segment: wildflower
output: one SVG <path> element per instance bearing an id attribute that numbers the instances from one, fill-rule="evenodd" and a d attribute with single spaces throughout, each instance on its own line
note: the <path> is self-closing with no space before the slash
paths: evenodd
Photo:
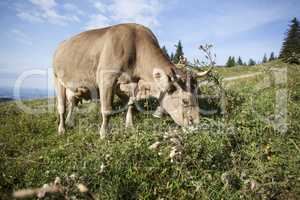
<path id="1" fill-rule="evenodd" d="M 182 153 L 180 150 L 181 149 L 179 149 L 175 146 L 173 147 L 172 148 L 172 149 L 169 155 L 169 156 L 171 160 L 171 162 L 174 162 L 175 159 L 180 159 L 180 157 Z"/>
<path id="2" fill-rule="evenodd" d="M 84 185 L 80 183 L 80 184 L 77 185 L 77 187 L 81 193 L 85 193 L 88 192 L 88 188 Z"/>
<path id="3" fill-rule="evenodd" d="M 100 173 L 103 173 L 106 166 L 102 163 L 100 167 Z"/>
<path id="4" fill-rule="evenodd" d="M 60 185 L 61 181 L 62 180 L 58 177 L 56 177 L 54 183 L 54 185 Z"/>
<path id="5" fill-rule="evenodd" d="M 74 173 L 70 175 L 70 178 L 73 180 L 75 180 L 76 176 Z"/>
<path id="6" fill-rule="evenodd" d="M 251 180 L 250 183 L 250 188 L 252 191 L 255 190 L 257 185 L 255 180 Z"/>
<path id="7" fill-rule="evenodd" d="M 159 147 L 161 143 L 158 141 L 149 146 L 150 151 L 151 150 L 155 150 L 159 148 L 157 147 Z"/>

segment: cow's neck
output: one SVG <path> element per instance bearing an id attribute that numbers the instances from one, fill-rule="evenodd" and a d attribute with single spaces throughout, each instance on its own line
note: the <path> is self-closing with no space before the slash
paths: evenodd
<path id="1" fill-rule="evenodd" d="M 158 44 L 149 43 L 143 47 L 139 49 L 137 49 L 137 71 L 139 78 L 145 81 L 154 81 L 153 76 L 153 72 L 158 69 L 162 71 L 165 75 L 172 77 L 173 75 L 172 68 L 174 67 L 173 65 L 166 57 L 163 53 L 159 46 L 156 45 Z"/>

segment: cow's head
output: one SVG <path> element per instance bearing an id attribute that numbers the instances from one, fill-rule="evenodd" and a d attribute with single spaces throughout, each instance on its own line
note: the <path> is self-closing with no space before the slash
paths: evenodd
<path id="1" fill-rule="evenodd" d="M 190 92 L 185 91 L 178 85 L 175 90 L 169 91 L 162 97 L 158 100 L 161 106 L 172 118 L 176 123 L 182 126 L 186 126 L 195 124 L 199 123 L 199 109 L 196 97 Z"/>
<path id="2" fill-rule="evenodd" d="M 138 98 L 147 98 L 148 96 L 152 96 L 156 97 L 159 101 L 160 105 L 171 117 L 178 125 L 185 126 L 196 124 L 199 122 L 199 109 L 196 97 L 193 93 L 188 91 L 178 84 L 178 82 L 173 78 L 165 74 L 162 70 L 154 69 L 153 74 L 154 82 L 147 82 L 139 81 L 138 88 L 139 86 L 138 93 Z"/>

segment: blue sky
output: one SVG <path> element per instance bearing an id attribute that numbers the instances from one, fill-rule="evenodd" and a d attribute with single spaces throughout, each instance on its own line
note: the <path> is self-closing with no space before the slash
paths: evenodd
<path id="1" fill-rule="evenodd" d="M 73 35 L 86 30 L 126 22 L 134 22 L 143 24 L 151 28 L 158 38 L 161 45 L 165 45 L 169 52 L 176 50 L 174 46 L 180 39 L 183 44 L 185 54 L 189 60 L 200 57 L 201 53 L 197 48 L 200 44 L 209 43 L 214 45 L 214 51 L 217 55 L 217 64 L 224 64 L 229 56 L 241 56 L 245 62 L 250 58 L 260 61 L 265 53 L 270 54 L 273 50 L 277 55 L 289 21 L 294 17 L 300 18 L 300 0 L 229 0 L 223 1 L 215 0 L 121 0 L 7 0 L 0 2 L 0 51 L 0 87 L 12 86 L 17 76 L 27 70 L 37 69 L 44 70 L 51 68 L 52 56 L 59 42 Z M 24 86 L 40 88 L 45 86 L 45 76 L 36 76 L 24 81 Z"/>

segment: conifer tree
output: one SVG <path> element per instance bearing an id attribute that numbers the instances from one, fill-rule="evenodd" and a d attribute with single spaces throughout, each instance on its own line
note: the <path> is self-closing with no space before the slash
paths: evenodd
<path id="1" fill-rule="evenodd" d="M 170 57 L 167 50 L 165 46 L 164 46 L 161 48 L 165 56 L 169 59 L 170 59 Z"/>
<path id="2" fill-rule="evenodd" d="M 262 61 L 262 63 L 266 63 L 268 61 L 267 56 L 265 53 Z"/>
<path id="3" fill-rule="evenodd" d="M 296 55 L 296 56 L 300 55 L 300 25 L 298 20 L 296 19 L 298 18 L 294 18 L 291 22 L 290 26 L 286 34 L 286 37 L 283 42 L 279 57 L 285 61 L 291 60 L 290 59 L 291 57 Z"/>
<path id="4" fill-rule="evenodd" d="M 226 67 L 234 67 L 236 65 L 235 60 L 235 58 L 230 56 L 229 56 L 228 60 L 226 64 Z"/>
<path id="5" fill-rule="evenodd" d="M 275 57 L 274 52 L 271 52 L 270 56 L 269 61 L 271 61 L 275 60 Z"/>
<path id="6" fill-rule="evenodd" d="M 170 58 L 171 62 L 175 63 L 174 60 L 174 53 L 172 52 L 170 56 Z"/>
<path id="7" fill-rule="evenodd" d="M 179 40 L 178 44 L 174 46 L 176 47 L 176 50 L 175 54 L 174 56 L 173 61 L 176 65 L 179 61 L 180 59 L 181 58 L 179 57 L 184 55 L 183 48 L 181 41 Z"/>
<path id="8" fill-rule="evenodd" d="M 257 64 L 256 63 L 253 59 L 249 59 L 248 66 L 252 66 Z"/>
<path id="9" fill-rule="evenodd" d="M 232 65 L 235 66 L 236 64 L 235 57 L 233 55 L 232 60 Z"/>
<path id="10" fill-rule="evenodd" d="M 238 58 L 237 64 L 239 65 L 243 65 L 243 62 L 240 56 Z"/>
<path id="11" fill-rule="evenodd" d="M 226 63 L 226 67 L 231 67 L 231 57 L 230 55 Z"/>

